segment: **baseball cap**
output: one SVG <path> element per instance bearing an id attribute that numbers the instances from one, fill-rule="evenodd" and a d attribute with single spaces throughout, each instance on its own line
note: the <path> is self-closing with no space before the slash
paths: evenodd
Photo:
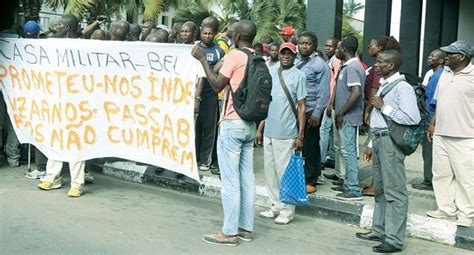
<path id="1" fill-rule="evenodd" d="M 285 42 L 280 45 L 279 52 L 281 52 L 284 48 L 285 50 L 285 48 L 290 50 L 294 53 L 296 54 L 296 45 L 290 42 Z"/>
<path id="2" fill-rule="evenodd" d="M 447 53 L 459 53 L 471 58 L 473 54 L 473 50 L 471 45 L 469 42 L 461 40 L 457 41 L 456 41 L 447 46 L 439 48 L 443 51 Z"/>
<path id="3" fill-rule="evenodd" d="M 38 34 L 40 30 L 40 27 L 38 23 L 32 20 L 30 20 L 25 23 L 23 27 L 24 34 L 25 34 L 28 36 L 33 36 Z"/>
<path id="4" fill-rule="evenodd" d="M 283 27 L 279 33 L 281 35 L 287 36 L 291 36 L 294 35 L 295 31 L 295 29 L 291 26 L 287 26 Z"/>

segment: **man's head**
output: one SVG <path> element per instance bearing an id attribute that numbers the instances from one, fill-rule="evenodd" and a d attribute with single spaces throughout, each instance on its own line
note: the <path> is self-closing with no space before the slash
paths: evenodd
<path id="1" fill-rule="evenodd" d="M 239 49 L 240 45 L 244 45 L 244 47 L 249 46 L 251 46 L 257 32 L 257 28 L 254 22 L 250 20 L 242 20 L 237 23 L 237 24 L 233 33 L 232 40 L 234 45 Z"/>
<path id="2" fill-rule="evenodd" d="M 217 18 L 212 16 L 208 16 L 210 17 L 206 17 L 202 22 L 200 27 L 209 26 L 217 33 L 219 29 L 219 22 Z"/>
<path id="3" fill-rule="evenodd" d="M 289 42 L 285 42 L 280 45 L 279 52 L 279 56 L 280 64 L 283 69 L 287 69 L 293 66 L 295 58 L 296 58 L 296 47 L 293 43 Z"/>
<path id="4" fill-rule="evenodd" d="M 439 48 L 446 53 L 445 64 L 447 66 L 454 70 L 458 71 L 469 64 L 471 59 L 473 55 L 473 49 L 470 43 L 466 41 L 460 40 L 454 42 L 447 46 Z"/>
<path id="5" fill-rule="evenodd" d="M 339 40 L 337 38 L 333 37 L 326 40 L 325 45 L 325 53 L 329 60 L 335 54 Z"/>
<path id="6" fill-rule="evenodd" d="M 152 21 L 147 21 L 142 24 L 142 40 L 146 40 L 144 39 L 150 34 L 152 29 L 155 27 L 155 23 Z"/>
<path id="7" fill-rule="evenodd" d="M 270 59 L 274 62 L 278 60 L 278 56 L 279 52 L 280 44 L 276 42 L 272 43 L 271 43 L 269 47 L 269 53 Z"/>
<path id="8" fill-rule="evenodd" d="M 138 41 L 141 33 L 141 26 L 137 23 L 132 23 L 131 25 L 130 23 L 130 28 L 127 41 Z"/>
<path id="9" fill-rule="evenodd" d="M 122 27 L 116 26 L 111 32 L 111 40 L 114 41 L 125 41 L 127 37 L 128 33 L 128 31 Z"/>
<path id="10" fill-rule="evenodd" d="M 175 22 L 172 27 L 172 31 L 170 35 L 170 40 L 171 40 L 176 43 L 181 43 L 182 41 L 180 36 L 180 32 L 183 24 L 182 22 Z"/>
<path id="11" fill-rule="evenodd" d="M 273 38 L 270 36 L 265 36 L 262 41 L 262 44 L 271 44 L 273 42 Z"/>
<path id="12" fill-rule="evenodd" d="M 290 42 L 292 37 L 295 33 L 295 29 L 291 26 L 286 26 L 284 27 L 279 32 L 279 34 L 283 37 L 283 41 L 286 42 Z"/>
<path id="13" fill-rule="evenodd" d="M 106 40 L 107 38 L 107 36 L 104 30 L 100 29 L 96 29 L 98 30 L 95 30 L 92 34 L 90 39 L 93 40 Z"/>
<path id="14" fill-rule="evenodd" d="M 69 38 L 77 38 L 79 24 L 79 20 L 74 15 L 66 14 L 61 17 L 57 24 L 55 29 L 56 31 L 56 37 Z"/>
<path id="15" fill-rule="evenodd" d="M 263 46 L 261 43 L 256 43 L 253 47 L 258 55 L 262 56 L 264 55 L 264 51 Z"/>
<path id="16" fill-rule="evenodd" d="M 389 77 L 396 73 L 399 69 L 401 65 L 403 62 L 402 56 L 400 52 L 396 50 L 386 50 L 382 52 L 380 52 L 377 56 L 376 61 L 374 65 L 374 69 L 377 74 L 385 78 Z"/>
<path id="17" fill-rule="evenodd" d="M 298 51 L 302 57 L 307 57 L 314 53 L 318 42 L 317 37 L 315 33 L 308 31 L 304 31 L 300 36 L 298 40 Z"/>
<path id="18" fill-rule="evenodd" d="M 196 25 L 194 22 L 188 21 L 184 23 L 181 28 L 180 35 L 183 44 L 193 44 L 196 36 Z"/>
<path id="19" fill-rule="evenodd" d="M 27 21 L 23 26 L 23 37 L 26 38 L 38 38 L 40 30 L 40 28 L 39 24 L 35 21 L 29 20 L 31 21 Z"/>
<path id="20" fill-rule="evenodd" d="M 445 52 L 439 49 L 434 49 L 429 55 L 427 59 L 427 62 L 430 67 L 434 69 L 444 65 L 446 54 Z"/>
<path id="21" fill-rule="evenodd" d="M 164 43 L 168 43 L 169 41 L 169 32 L 167 30 L 163 29 L 160 29 L 153 34 L 156 34 L 157 35 L 159 39 L 158 38 L 159 42 Z"/>
<path id="22" fill-rule="evenodd" d="M 216 34 L 216 30 L 214 30 L 214 27 L 209 24 L 205 24 L 202 28 L 200 34 L 200 39 L 203 44 L 207 46 L 209 46 L 211 45 Z"/>
<path id="23" fill-rule="evenodd" d="M 347 60 L 354 57 L 358 47 L 358 41 L 356 37 L 352 36 L 348 36 L 342 41 L 338 44 L 338 47 L 335 52 L 336 57 L 341 60 Z"/>

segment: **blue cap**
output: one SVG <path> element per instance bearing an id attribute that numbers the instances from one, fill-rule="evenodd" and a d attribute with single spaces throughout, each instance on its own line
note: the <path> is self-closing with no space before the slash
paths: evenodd
<path id="1" fill-rule="evenodd" d="M 30 20 L 25 23 L 23 27 L 24 34 L 28 36 L 33 36 L 37 35 L 40 31 L 40 27 L 38 23 L 35 21 Z"/>

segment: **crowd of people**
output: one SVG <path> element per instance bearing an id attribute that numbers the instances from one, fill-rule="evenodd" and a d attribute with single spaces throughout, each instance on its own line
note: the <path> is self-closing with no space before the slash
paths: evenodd
<path id="1" fill-rule="evenodd" d="M 255 206 L 255 178 L 253 166 L 254 146 L 263 145 L 266 184 L 272 207 L 258 213 L 261 217 L 274 219 L 275 224 L 288 224 L 294 220 L 296 206 L 282 203 L 279 198 L 280 182 L 293 151 L 302 151 L 305 160 L 304 169 L 307 194 L 317 192 L 319 185 L 324 185 L 331 181 L 337 199 L 348 201 L 362 200 L 364 195 L 374 196 L 375 202 L 372 230 L 367 233 L 357 233 L 357 238 L 382 242 L 373 247 L 373 251 L 388 253 L 399 251 L 403 248 L 408 210 L 408 194 L 404 160 L 406 156 L 391 139 L 391 124 L 415 125 L 426 121 L 426 136 L 421 146 L 424 164 L 424 178 L 422 182 L 413 184 L 413 189 L 434 190 L 438 209 L 426 213 L 432 218 L 455 219 L 458 226 L 471 226 L 474 215 L 474 92 L 474 69 L 471 63 L 474 48 L 466 41 L 457 41 L 433 51 L 428 58 L 429 69 L 422 83 L 426 92 L 422 95 L 428 116 L 421 114 L 417 104 L 418 96 L 404 74 L 399 71 L 403 62 L 400 43 L 392 36 L 377 36 L 368 43 L 368 52 L 375 60 L 375 65 L 368 67 L 358 55 L 359 43 L 356 37 L 328 38 L 324 41 L 324 52 L 317 50 L 319 41 L 315 33 L 308 31 L 297 33 L 290 25 L 281 29 L 279 38 L 265 37 L 262 42 L 254 42 L 258 29 L 253 21 L 241 20 L 228 25 L 226 33 L 219 33 L 219 21 L 214 17 L 207 17 L 199 24 L 190 21 L 174 24 L 171 28 L 148 21 L 140 25 L 121 20 L 112 22 L 106 29 L 107 19 L 101 16 L 80 30 L 78 18 L 65 14 L 49 31 L 41 32 L 39 24 L 34 21 L 25 22 L 22 31 L 9 32 L 24 38 L 79 38 L 95 40 L 137 41 L 193 44 L 192 56 L 201 62 L 207 76 L 196 81 L 195 105 L 196 157 L 200 171 L 208 171 L 221 176 L 224 219 L 222 230 L 214 234 L 205 236 L 203 240 L 210 243 L 235 246 L 241 241 L 251 241 L 254 228 Z M 272 79 L 271 101 L 266 120 L 257 123 L 242 119 L 234 107 L 233 95 L 245 78 L 248 54 L 244 49 L 264 59 Z M 41 179 L 39 188 L 45 190 L 61 188 L 62 162 L 48 159 L 36 149 L 37 170 L 27 173 L 25 177 Z M 5 122 L 7 137 L 5 149 L 8 164 L 12 167 L 19 166 L 20 148 L 1 96 L 1 119 Z M 367 161 L 372 161 L 373 177 L 371 185 L 362 188 L 359 180 L 358 139 L 363 126 L 368 127 L 368 138 L 363 156 Z M 80 197 L 85 180 L 93 178 L 84 170 L 84 162 L 70 162 L 71 187 L 68 196 Z M 321 174 L 325 167 L 336 169 L 334 174 Z"/>

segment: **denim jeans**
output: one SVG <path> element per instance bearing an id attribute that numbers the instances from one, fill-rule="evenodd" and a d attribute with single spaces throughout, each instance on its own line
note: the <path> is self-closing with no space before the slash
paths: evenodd
<path id="1" fill-rule="evenodd" d="M 348 122 L 344 121 L 342 126 L 340 129 L 336 129 L 335 143 L 336 153 L 336 169 L 341 169 L 341 163 L 344 163 L 345 174 L 344 189 L 353 193 L 356 195 L 361 195 L 358 177 L 358 173 L 357 146 L 357 126 L 351 126 Z M 345 162 L 341 162 L 342 159 Z"/>
<path id="2" fill-rule="evenodd" d="M 333 122 L 331 117 L 328 117 L 325 110 L 321 121 L 320 134 L 320 147 L 321 163 L 325 163 L 326 161 L 326 157 L 329 156 L 329 159 L 335 160 L 334 134 L 333 129 Z"/>
<path id="3" fill-rule="evenodd" d="M 255 212 L 255 177 L 253 165 L 253 147 L 256 131 L 256 126 L 254 122 L 239 120 L 225 120 L 220 123 L 217 146 L 217 152 L 222 184 L 221 195 L 224 214 L 224 221 L 222 231 L 225 235 L 237 235 L 239 227 L 248 231 L 253 231 Z"/>

